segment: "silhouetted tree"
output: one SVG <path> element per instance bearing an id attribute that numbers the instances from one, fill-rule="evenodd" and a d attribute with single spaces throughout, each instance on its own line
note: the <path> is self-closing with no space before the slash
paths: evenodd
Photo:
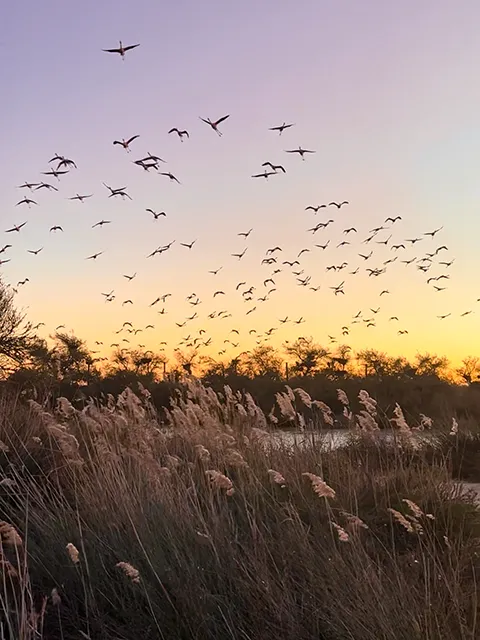
<path id="1" fill-rule="evenodd" d="M 480 380 L 480 358 L 473 356 L 468 356 L 462 360 L 462 366 L 456 370 L 457 374 L 468 384 L 473 384 L 471 383 Z"/>
<path id="2" fill-rule="evenodd" d="M 16 309 L 14 302 L 14 294 L 12 290 L 0 280 L 0 371 L 5 374 L 11 372 L 21 364 L 28 355 L 30 345 L 34 339 L 31 324 L 25 321 L 25 315 Z"/>
<path id="3" fill-rule="evenodd" d="M 373 375 L 379 377 L 397 377 L 410 376 L 414 375 L 415 371 L 406 358 L 400 357 L 391 357 L 384 353 L 373 349 L 368 349 L 357 352 L 356 357 L 358 364 L 365 369 L 363 372 L 367 377 Z"/>
<path id="4" fill-rule="evenodd" d="M 55 345 L 51 351 L 50 357 L 54 373 L 58 379 L 72 384 L 77 383 L 87 383 L 91 381 L 92 377 L 99 375 L 95 368 L 92 356 L 84 341 L 74 335 L 63 332 L 57 332 L 53 337 L 55 341 Z"/>
<path id="5" fill-rule="evenodd" d="M 339 345 L 337 348 L 335 353 L 329 356 L 328 367 L 324 371 L 325 374 L 332 378 L 344 378 L 347 373 L 347 367 L 351 360 L 351 348 L 347 345 Z"/>
<path id="6" fill-rule="evenodd" d="M 280 379 L 282 375 L 282 360 L 275 348 L 270 345 L 261 345 L 250 351 L 245 354 L 244 366 L 245 374 L 251 377 L 259 376 L 260 377 L 269 377 L 273 379 Z"/>
<path id="7" fill-rule="evenodd" d="M 414 365 L 417 375 L 439 377 L 444 373 L 449 364 L 447 357 L 442 357 L 432 354 L 424 353 L 426 354 L 417 354 Z"/>
<path id="8" fill-rule="evenodd" d="M 162 355 L 156 354 L 150 350 L 144 351 L 138 349 L 136 350 L 118 349 L 112 355 L 110 364 L 107 368 L 109 376 L 114 376 L 120 372 L 126 372 L 139 377 L 148 377 L 153 380 L 163 369 L 166 358 Z"/>
<path id="9" fill-rule="evenodd" d="M 318 344 L 314 343 L 313 338 L 305 338 L 301 337 L 292 343 L 285 343 L 284 347 L 287 354 L 294 359 L 294 363 L 291 367 L 291 372 L 303 376 L 308 376 L 318 372 L 321 365 L 329 355 L 329 351 L 325 348 Z"/>

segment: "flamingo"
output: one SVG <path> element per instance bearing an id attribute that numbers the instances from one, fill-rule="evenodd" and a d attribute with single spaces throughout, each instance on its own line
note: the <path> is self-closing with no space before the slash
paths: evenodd
<path id="1" fill-rule="evenodd" d="M 284 130 L 293 126 L 294 126 L 294 123 L 286 124 L 284 121 L 282 125 L 269 128 L 269 130 L 274 131 L 278 131 L 280 136 L 282 134 Z"/>
<path id="2" fill-rule="evenodd" d="M 223 135 L 218 129 L 218 125 L 231 116 L 227 115 L 213 122 L 209 118 L 205 119 L 201 117 L 200 118 L 200 119 L 211 127 L 217 134 L 217 135 L 221 136 Z"/>
<path id="3" fill-rule="evenodd" d="M 124 46 L 123 45 L 121 39 L 119 42 L 119 46 L 118 48 L 106 49 L 103 50 L 104 52 L 115 53 L 119 54 L 123 60 L 124 60 L 126 52 L 140 46 L 139 44 Z"/>
<path id="4" fill-rule="evenodd" d="M 112 143 L 115 145 L 121 145 L 127 152 L 131 152 L 129 146 L 135 139 L 139 138 L 139 135 L 135 135 L 133 136 L 127 140 L 124 139 L 120 140 L 116 140 Z"/>

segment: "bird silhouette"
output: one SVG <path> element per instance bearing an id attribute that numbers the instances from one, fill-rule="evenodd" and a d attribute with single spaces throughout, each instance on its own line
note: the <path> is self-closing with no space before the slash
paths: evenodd
<path id="1" fill-rule="evenodd" d="M 315 151 L 311 150 L 303 149 L 303 148 L 299 146 L 298 149 L 288 150 L 284 151 L 287 153 L 294 154 L 296 153 L 299 154 L 302 160 L 305 160 L 305 154 L 312 154 L 316 153 Z"/>
<path id="2" fill-rule="evenodd" d="M 288 128 L 292 128 L 290 127 L 294 126 L 294 123 L 287 124 L 284 122 L 279 126 L 270 127 L 269 130 L 274 131 L 278 131 L 280 136 L 281 134 L 282 136 L 283 131 L 287 129 Z"/>
<path id="3" fill-rule="evenodd" d="M 166 217 L 167 214 L 163 211 L 158 213 L 151 209 L 152 208 L 147 208 L 146 211 L 152 214 L 154 218 L 154 220 L 158 220 L 161 216 Z"/>
<path id="4" fill-rule="evenodd" d="M 27 205 L 30 209 L 30 205 L 33 204 L 38 205 L 38 203 L 32 199 L 26 197 L 24 198 L 18 202 L 17 202 L 15 206 L 18 206 L 23 204 L 27 204 Z"/>
<path id="5" fill-rule="evenodd" d="M 276 175 L 276 172 L 273 171 L 269 172 L 265 171 L 264 173 L 256 174 L 255 174 L 250 177 L 255 178 L 263 178 L 267 179 L 272 175 Z"/>
<path id="6" fill-rule="evenodd" d="M 123 45 L 121 39 L 119 42 L 119 47 L 115 48 L 107 49 L 103 49 L 104 52 L 115 53 L 120 55 L 122 59 L 123 61 L 126 53 L 131 50 L 141 45 L 137 44 L 125 46 Z"/>
<path id="7" fill-rule="evenodd" d="M 201 120 L 210 126 L 217 134 L 217 135 L 222 136 L 223 134 L 218 129 L 218 125 L 225 121 L 225 120 L 231 116 L 227 115 L 226 115 L 213 122 L 209 118 L 205 119 L 201 117 L 200 116 L 200 120 Z"/>
<path id="8" fill-rule="evenodd" d="M 77 194 L 73 197 L 67 198 L 72 201 L 77 200 L 83 203 L 85 199 L 87 199 L 93 196 L 93 194 L 85 195 L 81 195 Z"/>
<path id="9" fill-rule="evenodd" d="M 174 127 L 168 131 L 168 134 L 176 133 L 182 142 L 183 142 L 183 138 L 185 137 L 189 138 L 189 134 L 187 130 L 178 130 L 180 129 Z"/>
<path id="10" fill-rule="evenodd" d="M 5 233 L 18 232 L 27 224 L 27 221 L 26 221 L 19 225 L 15 225 L 11 228 L 5 231 Z"/>
<path id="11" fill-rule="evenodd" d="M 115 140 L 113 141 L 113 145 L 119 145 L 123 147 L 127 152 L 131 152 L 130 145 L 133 141 L 140 137 L 139 135 L 135 135 L 127 139 Z"/>
<path id="12" fill-rule="evenodd" d="M 280 172 L 286 173 L 286 172 L 285 168 L 281 165 L 275 165 L 270 162 L 266 162 L 262 163 L 262 166 L 266 166 L 270 167 L 273 172 L 282 171 Z"/>
<path id="13" fill-rule="evenodd" d="M 315 214 L 322 208 L 326 208 L 327 206 L 326 204 L 322 204 L 320 205 L 314 206 L 310 205 L 305 208 L 306 212 L 308 210 L 312 210 L 316 213 Z"/>
<path id="14" fill-rule="evenodd" d="M 103 220 L 103 219 L 101 220 L 93 225 L 92 224 L 92 228 L 101 227 L 102 227 L 106 224 L 110 224 L 112 222 L 109 220 Z"/>
<path id="15" fill-rule="evenodd" d="M 232 257 L 236 257 L 240 260 L 245 254 L 247 250 L 247 246 L 241 253 L 237 254 L 232 254 L 231 253 Z"/>
<path id="16" fill-rule="evenodd" d="M 177 179 L 175 175 L 174 175 L 170 172 L 160 172 L 160 176 L 161 175 L 169 177 L 170 181 L 174 181 L 178 183 L 179 184 L 181 184 L 179 180 Z"/>

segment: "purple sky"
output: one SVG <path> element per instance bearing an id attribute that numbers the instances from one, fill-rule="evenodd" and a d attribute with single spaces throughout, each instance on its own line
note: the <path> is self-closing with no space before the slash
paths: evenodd
<path id="1" fill-rule="evenodd" d="M 355 347 L 371 346 L 409 354 L 428 349 L 457 357 L 480 350 L 478 334 L 479 262 L 480 71 L 479 2 L 432 0 L 387 3 L 383 1 L 245 2 L 241 3 L 178 1 L 170 3 L 93 0 L 75 3 L 47 0 L 17 1 L 1 9 L 0 68 L 2 139 L 1 220 L 6 228 L 28 219 L 28 226 L 18 235 L 2 273 L 9 283 L 31 277 L 18 296 L 35 321 L 45 320 L 48 331 L 62 322 L 90 340 L 99 335 L 107 343 L 120 318 L 132 318 L 139 324 L 153 321 L 148 302 L 173 289 L 169 318 L 149 340 L 152 347 L 166 335 L 174 340 L 183 335 L 173 324 L 190 312 L 184 297 L 194 291 L 204 300 L 203 316 L 212 309 L 212 290 L 229 289 L 223 304 L 235 317 L 212 330 L 221 344 L 231 326 L 270 328 L 284 315 L 308 320 L 296 332 L 288 324 L 279 331 L 278 341 L 303 333 L 324 342 L 350 320 L 356 311 L 378 306 L 378 289 L 390 289 L 391 297 L 381 301 L 384 318 L 373 334 L 358 326 L 345 341 Z M 418 257 L 444 243 L 450 248 L 444 259 L 456 257 L 447 291 L 436 294 L 416 271 L 396 263 L 380 283 L 365 275 L 345 281 L 346 296 L 334 297 L 328 288 L 345 277 L 325 272 L 325 265 L 347 261 L 354 269 L 365 233 L 391 215 L 403 216 L 394 236 L 398 242 L 444 224 L 442 234 L 419 251 Z M 355 246 L 305 256 L 301 266 L 322 289 L 318 294 L 301 288 L 281 273 L 276 294 L 254 315 L 245 318 L 245 305 L 234 297 L 236 283 L 243 279 L 259 287 L 271 271 L 259 265 L 267 247 L 281 244 L 284 259 L 293 259 L 301 248 L 312 246 L 312 237 L 304 231 L 323 218 L 304 211 L 306 205 L 346 198 L 351 204 L 334 216 L 333 247 L 343 239 L 342 229 L 355 225 L 359 231 Z M 28 210 L 14 205 L 25 194 L 14 187 L 26 180 L 37 181 L 55 152 L 73 158 L 80 168 L 60 181 L 60 193 L 35 193 L 40 206 Z M 167 178 L 145 173 L 130 162 L 149 151 L 164 157 L 183 185 L 170 184 Z M 265 182 L 250 178 L 266 160 L 284 164 L 288 173 Z M 110 201 L 101 183 L 127 187 L 134 202 Z M 101 50 L 116 46 L 120 38 L 125 44 L 142 43 L 124 61 Z M 121 273 L 136 272 L 134 309 L 125 311 L 119 302 L 133 295 Z M 199 116 L 215 119 L 229 113 L 220 139 L 199 120 Z M 236 233 L 254 227 L 245 259 L 239 263 L 229 255 L 245 247 Z M 175 238 L 178 242 L 170 253 L 145 262 L 145 254 Z M 300 146 L 317 150 L 304 162 L 283 150 Z M 128 155 L 111 141 L 140 133 Z M 173 126 L 189 129 L 191 138 L 183 143 L 166 133 Z M 409 334 L 400 338 L 386 319 L 397 314 Z M 280 138 L 267 129 L 284 121 L 297 123 Z M 100 291 L 116 290 L 118 304 L 104 305 Z M 95 194 L 85 205 L 66 200 L 77 192 Z M 144 208 L 168 211 L 167 218 L 154 223 Z M 393 255 L 388 247 L 376 247 L 379 263 Z M 113 221 L 106 229 L 90 229 L 102 217 Z M 221 265 L 225 266 L 214 283 L 207 272 Z M 65 227 L 63 236 L 48 233 L 53 223 Z M 105 250 L 97 262 L 85 262 L 86 255 Z M 198 239 L 192 253 L 177 244 Z M 42 246 L 46 249 L 34 259 L 26 250 Z M 452 318 L 442 323 L 435 316 L 452 311 Z M 478 312 L 462 319 L 459 314 L 472 308 Z M 0 239 L 0 247 L 11 240 L 11 234 Z"/>

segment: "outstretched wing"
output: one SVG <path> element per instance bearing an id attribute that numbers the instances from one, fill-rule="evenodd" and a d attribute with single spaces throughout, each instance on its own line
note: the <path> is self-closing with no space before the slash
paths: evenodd
<path id="1" fill-rule="evenodd" d="M 140 46 L 140 44 L 136 44 L 134 45 L 130 45 L 123 48 L 125 52 L 135 48 L 139 46 Z"/>
<path id="2" fill-rule="evenodd" d="M 231 116 L 228 115 L 226 115 L 216 121 L 214 124 L 217 126 Z"/>
<path id="3" fill-rule="evenodd" d="M 135 135 L 131 137 L 131 138 L 127 140 L 127 145 L 134 141 L 135 139 L 139 138 L 139 135 Z"/>
<path id="4" fill-rule="evenodd" d="M 115 53 L 119 53 L 121 52 L 120 49 L 116 48 L 114 49 L 103 49 L 102 51 L 106 52 Z M 125 49 L 126 51 L 126 48 Z"/>

